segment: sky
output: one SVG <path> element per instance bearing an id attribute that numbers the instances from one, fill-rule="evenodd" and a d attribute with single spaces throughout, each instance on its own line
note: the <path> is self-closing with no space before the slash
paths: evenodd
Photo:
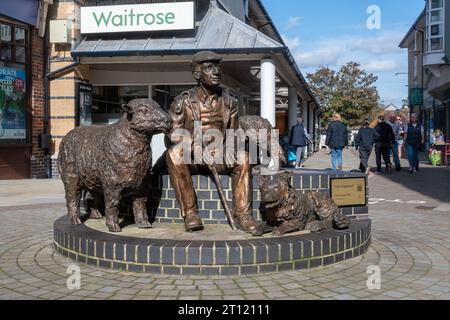
<path id="1" fill-rule="evenodd" d="M 408 95 L 407 83 L 408 79 L 406 74 L 395 75 L 398 73 L 407 73 L 407 49 L 400 49 L 399 44 L 424 8 L 425 4 L 424 0 L 321 0 L 314 1 L 300 0 L 262 0 L 263 3 L 286 44 L 290 49 L 305 77 L 308 72 L 313 72 L 323 65 L 336 70 L 349 61 L 359 62 L 365 70 L 378 76 L 377 86 L 380 96 L 380 102 L 386 105 L 392 103 L 398 107 L 402 107 L 402 100 L 406 99 Z M 373 9 L 368 13 L 368 8 L 373 5 L 378 6 L 380 14 L 380 29 L 368 29 L 367 20 L 374 22 Z"/>

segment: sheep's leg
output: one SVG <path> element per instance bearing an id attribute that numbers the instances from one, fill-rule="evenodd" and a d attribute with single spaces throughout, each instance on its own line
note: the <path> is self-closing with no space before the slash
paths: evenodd
<path id="1" fill-rule="evenodd" d="M 149 222 L 149 218 L 146 211 L 147 209 L 147 194 L 142 194 L 133 199 L 133 211 L 136 225 L 140 228 L 144 228 L 143 229 L 152 227 L 151 223 Z"/>
<path id="2" fill-rule="evenodd" d="M 99 194 L 92 194 L 92 198 L 87 200 L 88 209 L 90 214 L 90 219 L 102 219 L 103 217 L 100 210 L 101 210 L 102 204 L 104 200 L 103 201 L 103 196 Z"/>
<path id="3" fill-rule="evenodd" d="M 72 223 L 73 224 L 78 225 L 82 224 L 82 222 L 80 218 L 80 203 L 82 190 L 78 186 L 76 183 L 65 183 L 66 199 L 67 208 L 68 212 L 68 215 Z"/>
<path id="4" fill-rule="evenodd" d="M 104 195 L 105 199 L 105 208 L 106 224 L 110 232 L 121 232 L 121 228 L 119 226 L 119 217 L 118 219 L 119 211 L 119 207 L 121 200 L 121 190 L 114 189 L 106 191 Z"/>

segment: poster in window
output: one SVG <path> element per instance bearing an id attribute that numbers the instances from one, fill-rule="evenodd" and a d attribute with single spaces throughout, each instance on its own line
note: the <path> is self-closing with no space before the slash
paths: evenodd
<path id="1" fill-rule="evenodd" d="M 11 139 L 26 139 L 26 75 L 24 70 L 2 67 L 0 67 L 0 140 Z"/>

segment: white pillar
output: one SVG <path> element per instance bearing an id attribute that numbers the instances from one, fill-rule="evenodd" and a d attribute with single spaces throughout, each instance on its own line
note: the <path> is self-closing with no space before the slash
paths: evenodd
<path id="1" fill-rule="evenodd" d="M 304 123 L 303 123 L 306 129 L 309 121 L 307 110 L 307 102 L 306 100 L 302 100 L 301 111 L 302 116 Z"/>
<path id="2" fill-rule="evenodd" d="M 276 70 L 275 65 L 273 60 L 269 59 L 265 59 L 261 61 L 261 117 L 266 118 L 275 128 L 276 122 L 276 99 L 275 74 Z"/>
<path id="3" fill-rule="evenodd" d="M 288 132 L 291 132 L 290 131 L 295 124 L 296 126 L 298 115 L 298 99 L 296 89 L 290 87 L 288 90 Z"/>
<path id="4" fill-rule="evenodd" d="M 153 137 L 151 142 L 152 154 L 152 165 L 155 165 L 158 160 L 159 160 L 166 150 L 165 144 L 164 139 L 165 141 L 165 135 L 163 134 L 158 134 L 154 136 Z M 152 85 L 148 86 L 148 98 L 152 100 L 153 90 Z"/>
<path id="5" fill-rule="evenodd" d="M 306 129 L 308 129 L 309 120 L 308 115 L 308 105 L 307 100 L 302 100 L 301 112 L 303 120 L 303 124 Z M 305 155 L 307 158 L 309 153 L 309 146 L 306 146 Z"/>

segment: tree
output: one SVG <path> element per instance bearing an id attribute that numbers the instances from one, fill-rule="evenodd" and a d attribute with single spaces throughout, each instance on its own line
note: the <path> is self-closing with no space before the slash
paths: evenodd
<path id="1" fill-rule="evenodd" d="M 324 120 L 322 123 L 326 126 L 334 112 L 340 113 L 350 127 L 360 127 L 363 121 L 379 111 L 379 95 L 375 83 L 378 79 L 375 75 L 369 74 L 361 68 L 361 64 L 354 62 L 350 62 L 345 65 L 337 72 L 327 67 L 321 67 L 315 73 L 307 74 L 308 81 L 311 88 L 322 108 L 324 113 Z"/>

